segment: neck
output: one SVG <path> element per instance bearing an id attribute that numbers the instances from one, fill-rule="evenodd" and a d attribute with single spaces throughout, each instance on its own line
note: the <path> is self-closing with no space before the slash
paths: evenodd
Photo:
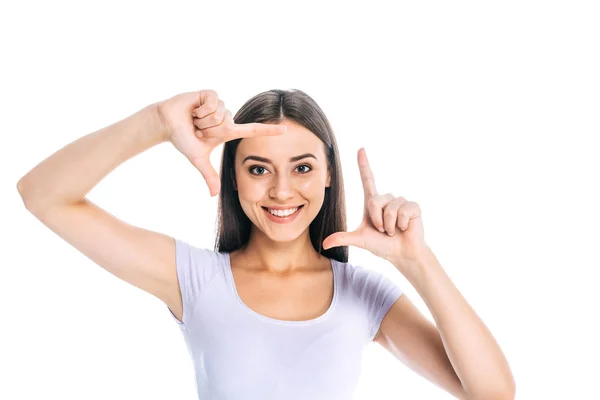
<path id="1" fill-rule="evenodd" d="M 314 248 L 311 242 L 308 229 L 301 235 L 297 238 L 291 241 L 285 242 L 274 241 L 256 229 L 253 229 L 247 245 L 241 251 L 244 260 L 244 264 L 249 268 L 280 274 L 292 273 L 301 270 L 317 268 L 317 264 L 323 261 L 325 257 L 318 253 Z"/>

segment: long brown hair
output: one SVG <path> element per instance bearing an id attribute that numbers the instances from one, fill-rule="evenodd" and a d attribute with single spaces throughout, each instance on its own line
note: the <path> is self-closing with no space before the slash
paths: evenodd
<path id="1" fill-rule="evenodd" d="M 322 250 L 322 241 L 333 232 L 346 231 L 346 212 L 343 180 L 337 143 L 332 129 L 323 111 L 313 99 L 301 90 L 269 90 L 253 97 L 244 104 L 233 118 L 236 124 L 255 123 L 280 123 L 285 119 L 294 121 L 314 133 L 323 143 L 331 176 L 330 187 L 325 188 L 324 202 L 319 212 L 309 227 L 310 238 L 314 248 L 319 253 L 342 262 L 348 262 L 348 246 L 343 246 Z M 220 178 L 221 184 L 217 220 L 217 234 L 215 244 L 215 252 L 231 252 L 244 246 L 248 243 L 251 231 L 252 223 L 242 209 L 237 192 L 234 188 L 235 176 L 235 154 L 241 139 L 225 142 L 223 149 Z"/>

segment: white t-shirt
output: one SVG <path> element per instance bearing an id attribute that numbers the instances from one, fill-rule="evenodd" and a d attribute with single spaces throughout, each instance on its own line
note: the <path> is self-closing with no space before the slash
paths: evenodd
<path id="1" fill-rule="evenodd" d="M 274 319 L 255 312 L 243 303 L 236 290 L 230 264 L 229 254 L 196 247 L 176 238 L 176 253 L 177 271 L 183 303 L 182 323 L 168 310 L 181 329 L 194 364 L 198 396 L 200 400 L 351 400 L 360 374 L 363 349 L 375 336 L 383 318 L 391 306 L 403 293 L 402 289 L 383 275 L 375 271 L 330 259 L 334 278 L 334 295 L 329 309 L 320 317 L 305 321 L 288 321 Z"/>

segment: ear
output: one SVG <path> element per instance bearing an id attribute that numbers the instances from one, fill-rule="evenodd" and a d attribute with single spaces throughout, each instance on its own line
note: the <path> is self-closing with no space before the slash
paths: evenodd
<path id="1" fill-rule="evenodd" d="M 331 174 L 328 172 L 327 180 L 326 184 L 326 188 L 327 187 L 329 188 L 331 185 Z"/>

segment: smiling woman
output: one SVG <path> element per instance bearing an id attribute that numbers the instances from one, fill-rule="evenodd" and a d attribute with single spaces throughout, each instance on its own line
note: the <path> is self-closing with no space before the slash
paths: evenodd
<path id="1" fill-rule="evenodd" d="M 400 197 L 378 194 L 364 148 L 359 150 L 357 159 L 365 196 L 362 224 L 355 231 L 346 233 L 344 188 L 339 155 L 334 133 L 322 110 L 310 96 L 300 90 L 269 90 L 250 99 L 233 118 L 213 90 L 185 93 L 149 106 L 127 118 L 69 144 L 35 167 L 17 183 L 25 205 L 39 220 L 107 271 L 162 300 L 185 337 L 196 371 L 197 388 L 200 399 L 307 399 L 350 400 L 360 376 L 363 347 L 374 340 L 416 371 L 458 398 L 508 399 L 514 396 L 514 381 L 502 353 L 489 332 L 450 281 L 425 242 L 419 205 Z M 167 140 L 188 159 L 204 177 L 212 195 L 219 194 L 218 229 L 214 250 L 198 247 L 166 235 L 129 225 L 89 201 L 85 196 L 103 177 L 129 158 Z M 427 320 L 393 282 L 380 273 L 348 262 L 348 245 L 361 247 L 391 262 L 421 294 L 440 328 Z M 212 150 L 224 142 L 220 178 L 209 161 Z"/>
<path id="2" fill-rule="evenodd" d="M 286 133 L 280 136 L 231 140 L 224 145 L 221 166 L 221 194 L 218 213 L 218 232 L 214 250 L 229 252 L 240 248 L 249 242 L 252 230 L 257 228 L 266 235 L 275 234 L 283 241 L 298 237 L 308 226 L 309 235 L 314 251 L 342 262 L 348 261 L 348 247 L 338 247 L 323 251 L 322 244 L 324 238 L 335 232 L 346 230 L 346 213 L 343 181 L 337 143 L 331 126 L 322 110 L 312 98 L 300 90 L 272 90 L 257 95 L 247 101 L 237 113 L 233 120 L 238 124 L 255 123 L 278 124 L 287 126 Z M 266 223 L 277 220 L 265 219 L 265 212 L 259 212 L 261 207 L 286 208 L 304 206 L 300 211 L 304 214 L 301 218 L 295 218 L 296 226 L 281 231 L 278 226 Z M 263 165 L 248 165 L 248 161 L 258 161 Z"/>
<path id="3" fill-rule="evenodd" d="M 287 223 L 294 219 L 297 213 L 305 204 L 295 205 L 290 205 L 284 206 L 280 205 L 266 206 L 261 206 L 262 209 L 266 211 L 269 218 L 271 220 L 278 223 Z M 271 160 L 262 157 L 252 156 L 244 157 L 243 165 L 246 160 L 257 160 L 265 163 L 274 164 Z M 302 164 L 296 167 L 294 171 L 296 171 L 300 168 L 304 168 L 304 170 L 298 173 L 302 174 L 306 174 L 314 168 L 309 164 Z M 308 153 L 306 154 L 290 158 L 290 163 L 300 160 L 307 157 L 311 157 L 318 161 L 314 155 Z M 262 171 L 267 171 L 267 169 L 261 166 L 251 166 L 249 172 L 253 175 L 258 176 L 265 175 L 265 172 L 258 174 L 252 172 L 259 169 Z M 236 186 L 236 191 L 237 189 L 237 183 Z"/>
<path id="4" fill-rule="evenodd" d="M 269 124 L 287 127 L 282 135 L 246 137 L 227 141 L 224 146 L 221 165 L 217 236 L 214 251 L 198 248 L 180 240 L 176 240 L 177 268 L 182 299 L 181 314 L 174 312 L 195 357 L 200 398 L 212 398 L 217 393 L 225 399 L 350 399 L 359 376 L 363 346 L 372 341 L 386 312 L 402 294 L 402 289 L 380 274 L 348 263 L 348 247 L 340 246 L 324 249 L 323 242 L 326 237 L 346 229 L 344 189 L 338 150 L 333 132 L 323 112 L 312 98 L 300 90 L 272 90 L 253 97 L 238 112 L 234 119 L 236 124 Z M 230 385 L 230 376 L 236 376 L 236 386 Z"/>

